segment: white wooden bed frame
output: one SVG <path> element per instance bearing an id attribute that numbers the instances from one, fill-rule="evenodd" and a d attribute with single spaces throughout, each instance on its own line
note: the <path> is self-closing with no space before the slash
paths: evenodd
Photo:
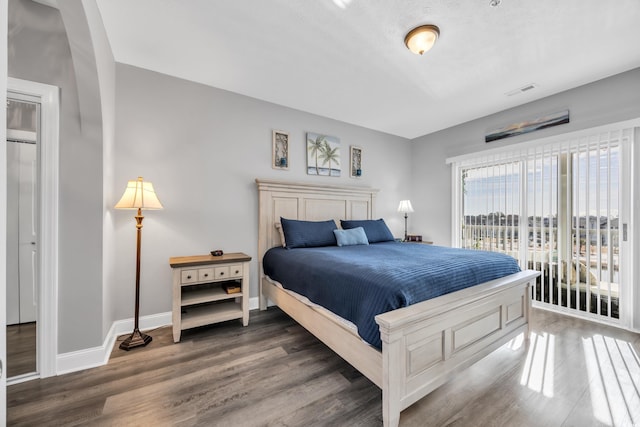
<path id="1" fill-rule="evenodd" d="M 256 179 L 259 192 L 259 232 L 258 255 L 260 276 L 260 309 L 265 310 L 269 299 L 383 390 L 383 422 L 385 427 L 398 427 L 401 411 L 417 401 L 454 376 L 521 333 L 528 337 L 530 309 L 530 289 L 540 272 L 528 270 L 376 316 L 382 340 L 382 352 L 369 345 L 342 323 L 337 321 L 323 309 L 314 308 L 302 302 L 264 276 L 261 260 L 268 249 L 282 244 L 276 226 L 281 217 L 303 220 L 321 220 L 334 219 L 338 225 L 340 219 L 375 219 L 375 200 L 378 190 L 360 187 L 283 182 Z"/>

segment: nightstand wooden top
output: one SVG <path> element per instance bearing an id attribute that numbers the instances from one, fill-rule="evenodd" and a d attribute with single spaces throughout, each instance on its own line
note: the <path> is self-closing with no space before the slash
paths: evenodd
<path id="1" fill-rule="evenodd" d="M 171 257 L 169 261 L 171 268 L 216 264 L 239 262 L 246 262 L 251 260 L 251 257 L 243 253 L 228 253 L 221 256 L 213 256 L 209 254 L 205 255 L 200 255 L 177 257 Z"/>

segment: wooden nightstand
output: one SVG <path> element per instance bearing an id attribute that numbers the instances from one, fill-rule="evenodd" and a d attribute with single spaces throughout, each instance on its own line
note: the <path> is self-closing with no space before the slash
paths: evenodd
<path id="1" fill-rule="evenodd" d="M 172 317 L 174 342 L 179 342 L 182 330 L 233 319 L 242 319 L 243 326 L 247 326 L 249 319 L 248 301 L 249 297 L 249 263 L 251 257 L 243 253 L 231 253 L 220 256 L 202 255 L 170 258 L 169 262 L 173 272 L 173 306 Z M 225 286 L 240 286 L 240 291 L 235 293 L 226 293 Z"/>

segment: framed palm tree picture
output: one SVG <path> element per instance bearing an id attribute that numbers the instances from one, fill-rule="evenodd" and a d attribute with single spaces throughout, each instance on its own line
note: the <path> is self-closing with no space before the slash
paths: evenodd
<path id="1" fill-rule="evenodd" d="M 312 175 L 332 176 L 339 177 L 341 174 L 340 140 L 336 137 L 309 132 L 307 132 L 307 174 Z"/>

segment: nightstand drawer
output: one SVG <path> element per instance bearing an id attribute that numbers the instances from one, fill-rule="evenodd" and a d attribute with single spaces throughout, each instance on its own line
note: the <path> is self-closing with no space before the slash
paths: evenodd
<path id="1" fill-rule="evenodd" d="M 207 281 L 214 280 L 214 269 L 212 268 L 204 268 L 198 270 L 198 280 L 202 282 L 203 281 Z"/>
<path id="2" fill-rule="evenodd" d="M 181 283 L 183 284 L 194 283 L 198 281 L 198 270 L 182 270 L 181 275 Z"/>
<path id="3" fill-rule="evenodd" d="M 229 277 L 232 278 L 237 278 L 242 277 L 243 273 L 243 271 L 242 264 L 234 264 L 229 266 Z"/>
<path id="4" fill-rule="evenodd" d="M 230 275 L 230 271 L 229 266 L 222 266 L 218 267 L 215 267 L 215 279 L 218 280 L 222 280 L 226 279 L 231 276 Z"/>

